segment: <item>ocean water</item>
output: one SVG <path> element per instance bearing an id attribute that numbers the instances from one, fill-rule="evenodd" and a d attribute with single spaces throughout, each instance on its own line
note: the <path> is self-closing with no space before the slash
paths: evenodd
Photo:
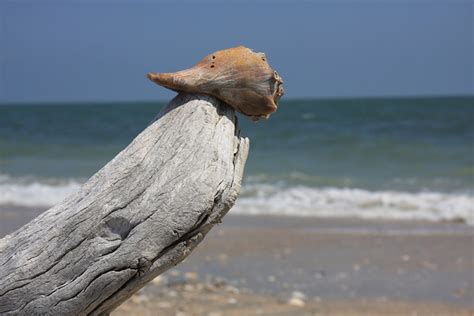
<path id="1" fill-rule="evenodd" d="M 243 117 L 240 118 L 242 134 L 250 138 L 251 146 L 240 197 L 231 212 L 245 214 L 275 214 L 308 216 L 377 218 L 411 220 L 418 219 L 435 221 L 454 220 L 474 224 L 474 97 L 448 98 L 300 100 L 283 101 L 270 120 L 254 123 Z M 64 104 L 0 105 L 0 205 L 51 206 L 66 197 L 119 152 L 149 123 L 164 104 L 131 102 L 99 104 Z"/>

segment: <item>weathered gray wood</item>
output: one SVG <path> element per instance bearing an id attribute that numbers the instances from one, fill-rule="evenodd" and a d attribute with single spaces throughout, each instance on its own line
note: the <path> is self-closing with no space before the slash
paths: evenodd
<path id="1" fill-rule="evenodd" d="M 240 138 L 234 111 L 212 97 L 180 94 L 160 113 L 156 121 L 135 138 L 132 143 L 83 185 L 80 190 L 12 234 L 0 240 L 0 314 L 45 315 L 89 315 L 107 314 L 153 278 L 184 259 L 204 237 L 214 224 L 219 222 L 233 204 L 238 194 L 249 145 L 247 138 Z"/>

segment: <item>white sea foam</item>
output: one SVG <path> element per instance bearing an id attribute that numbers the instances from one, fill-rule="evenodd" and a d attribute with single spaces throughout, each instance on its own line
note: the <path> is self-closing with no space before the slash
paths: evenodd
<path id="1" fill-rule="evenodd" d="M 417 219 L 421 220 L 440 221 L 463 220 L 474 226 L 474 194 L 470 193 L 457 194 L 434 192 L 423 192 L 415 193 L 391 191 L 369 191 L 361 189 L 327 188 L 317 188 L 301 186 L 289 187 L 274 185 L 253 183 L 244 185 L 240 196 L 230 213 L 237 214 L 309 216 L 324 217 L 350 217 L 407 220 Z M 37 182 L 27 183 L 12 182 L 3 177 L 0 181 L 0 204 L 7 204 L 30 207 L 35 206 L 51 206 L 59 202 L 79 188 L 81 183 L 73 180 L 60 183 L 41 183 Z"/>
<path id="2" fill-rule="evenodd" d="M 241 196 L 237 201 L 231 212 L 235 214 L 261 214 L 330 217 L 348 217 L 408 220 L 416 219 L 420 220 L 441 221 L 462 220 L 474 226 L 474 194 L 453 194 L 434 192 L 423 192 L 415 193 L 391 191 L 369 191 L 360 189 L 322 188 L 313 188 L 301 186 L 288 188 L 266 185 L 251 184 L 243 187 Z"/>
<path id="3" fill-rule="evenodd" d="M 66 197 L 77 190 L 81 184 L 76 181 L 71 180 L 62 182 L 63 183 L 49 184 L 36 182 L 28 183 L 9 183 L 5 181 L 0 181 L 0 205 L 5 204 L 30 207 L 39 206 L 46 207 L 51 206 L 60 202 Z"/>

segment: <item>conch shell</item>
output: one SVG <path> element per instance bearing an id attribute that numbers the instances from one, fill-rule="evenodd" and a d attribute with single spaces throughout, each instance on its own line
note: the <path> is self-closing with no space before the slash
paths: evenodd
<path id="1" fill-rule="evenodd" d="M 193 93 L 199 93 L 211 95 L 223 101 L 238 111 L 254 120 L 262 118 L 268 118 L 277 108 L 278 101 L 284 93 L 283 86 L 283 81 L 276 71 L 271 69 L 264 53 L 257 53 L 243 46 L 218 51 L 205 57 L 193 67 L 185 70 L 173 73 L 148 73 L 148 78 L 159 85 L 175 91 L 183 91 Z"/>

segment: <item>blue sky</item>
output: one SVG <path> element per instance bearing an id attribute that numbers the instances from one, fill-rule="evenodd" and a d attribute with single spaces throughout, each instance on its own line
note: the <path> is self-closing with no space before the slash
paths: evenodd
<path id="1" fill-rule="evenodd" d="M 153 84 L 144 77 L 148 71 L 176 71 L 191 66 L 212 51 L 239 45 L 244 45 L 267 54 L 270 63 L 284 78 L 288 98 L 431 95 L 459 95 L 474 94 L 474 40 L 473 1 L 448 0 L 442 1 L 429 0 L 327 1 L 131 1 L 86 1 L 74 0 L 50 1 L 0 0 L 0 103 L 11 102 L 165 100 L 175 94 Z"/>

